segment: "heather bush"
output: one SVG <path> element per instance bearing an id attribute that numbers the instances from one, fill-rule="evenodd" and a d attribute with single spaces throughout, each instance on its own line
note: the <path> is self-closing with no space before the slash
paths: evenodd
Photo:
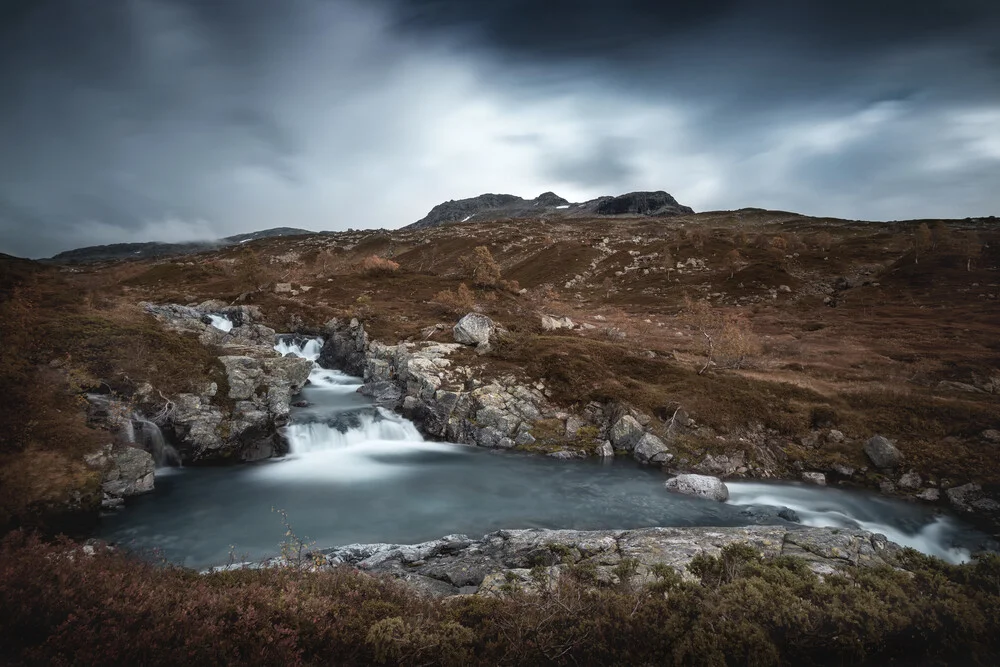
<path id="1" fill-rule="evenodd" d="M 261 292 L 277 280 L 274 272 L 261 256 L 249 247 L 243 247 L 238 254 L 232 267 L 233 275 L 242 290 L 246 292 Z"/>

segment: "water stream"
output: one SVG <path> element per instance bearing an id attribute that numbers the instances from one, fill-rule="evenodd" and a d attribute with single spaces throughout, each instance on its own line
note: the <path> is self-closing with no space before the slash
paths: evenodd
<path id="1" fill-rule="evenodd" d="M 275 554 L 286 530 L 276 509 L 286 512 L 295 534 L 323 546 L 370 542 L 414 543 L 457 532 L 477 536 L 502 528 L 622 529 L 653 526 L 733 526 L 784 521 L 776 515 L 782 506 L 795 510 L 803 524 L 862 528 L 886 534 L 891 539 L 954 562 L 964 560 L 985 538 L 953 518 L 937 515 L 928 508 L 867 493 L 788 484 L 730 483 L 731 502 L 721 503 L 668 493 L 663 487 L 664 473 L 629 461 L 566 461 L 424 440 L 411 422 L 374 405 L 356 391 L 362 380 L 315 365 L 301 397 L 309 405 L 294 409 L 287 431 L 292 453 L 284 458 L 231 468 L 186 468 L 158 474 L 154 493 L 131 499 L 128 508 L 101 521 L 100 536 L 123 545 L 159 550 L 167 559 L 196 568 Z M 282 337 L 275 349 L 317 361 L 321 346 L 320 340 Z"/>

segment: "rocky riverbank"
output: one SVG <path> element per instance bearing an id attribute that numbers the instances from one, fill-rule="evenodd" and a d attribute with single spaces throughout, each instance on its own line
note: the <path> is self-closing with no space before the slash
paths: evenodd
<path id="1" fill-rule="evenodd" d="M 698 554 L 717 555 L 728 545 L 746 543 L 765 557 L 794 556 L 803 559 L 814 572 L 827 575 L 849 566 L 894 565 L 901 548 L 880 535 L 858 530 L 777 526 L 753 526 L 734 528 L 652 528 L 632 530 L 500 530 L 476 540 L 459 534 L 415 545 L 381 544 L 358 544 L 310 552 L 300 564 L 313 568 L 347 565 L 369 572 L 389 574 L 428 594 L 438 596 L 466 594 L 495 595 L 512 587 L 529 589 L 551 585 L 572 571 L 583 571 L 596 583 L 620 583 L 624 578 L 637 585 L 653 582 L 664 565 L 689 578 L 688 566 Z M 297 562 L 283 557 L 267 561 L 267 566 L 286 566 Z"/>

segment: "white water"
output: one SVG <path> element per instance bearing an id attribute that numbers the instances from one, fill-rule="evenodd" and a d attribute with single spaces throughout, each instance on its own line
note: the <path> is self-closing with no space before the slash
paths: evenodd
<path id="1" fill-rule="evenodd" d="M 230 332 L 235 324 L 226 316 L 213 314 L 209 314 L 208 317 L 210 318 L 212 326 L 224 332 Z"/>
<path id="2" fill-rule="evenodd" d="M 796 511 L 803 525 L 818 527 L 858 528 L 875 533 L 881 533 L 892 541 L 953 563 L 967 562 L 971 553 L 966 549 L 952 546 L 952 540 L 962 529 L 953 518 L 940 515 L 927 522 L 926 514 L 915 507 L 912 513 L 906 513 L 904 504 L 873 496 L 866 496 L 841 490 L 799 485 L 729 482 L 728 486 L 730 493 L 729 504 L 744 506 L 786 507 Z"/>
<path id="3" fill-rule="evenodd" d="M 306 339 L 283 335 L 276 344 L 274 349 L 283 355 L 290 354 L 313 361 L 313 366 L 309 378 L 309 384 L 302 394 L 309 402 L 310 407 L 293 413 L 291 423 L 285 428 L 292 455 L 304 455 L 350 447 L 380 447 L 384 443 L 424 443 L 423 437 L 411 422 L 381 408 L 375 408 L 358 399 L 357 391 L 362 384 L 361 379 L 347 375 L 339 371 L 322 368 L 317 362 L 322 349 L 322 339 L 314 338 Z M 325 457 L 322 463 L 331 463 L 331 458 Z"/>
<path id="4" fill-rule="evenodd" d="M 291 424 L 286 428 L 292 453 L 300 454 L 360 445 L 375 442 L 422 442 L 423 438 L 412 423 L 395 417 L 387 417 L 383 411 L 372 414 L 357 414 L 360 425 L 342 431 L 325 423 L 318 422 Z"/>

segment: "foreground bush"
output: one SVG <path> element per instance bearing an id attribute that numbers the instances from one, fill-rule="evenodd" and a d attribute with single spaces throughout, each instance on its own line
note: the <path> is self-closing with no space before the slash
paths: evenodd
<path id="1" fill-rule="evenodd" d="M 15 664 L 617 664 L 767 665 L 870 664 L 994 664 L 1000 642 L 1000 560 L 993 556 L 966 566 L 952 566 L 909 552 L 904 558 L 909 572 L 887 569 L 853 570 L 821 580 L 799 560 L 783 558 L 762 562 L 752 550 L 739 545 L 726 549 L 720 557 L 698 557 L 690 569 L 699 581 L 683 581 L 672 568 L 653 568 L 654 582 L 644 586 L 596 584 L 592 572 L 578 565 L 550 591 L 535 595 L 512 590 L 498 598 L 463 597 L 444 602 L 419 597 L 399 584 L 346 569 L 315 573 L 292 569 L 247 570 L 201 575 L 175 567 L 157 567 L 115 552 L 99 550 L 90 555 L 68 541 L 46 543 L 23 533 L 12 533 L 0 545 L 0 655 Z M 628 561 L 617 568 L 621 577 L 634 573 L 637 565 Z"/>

